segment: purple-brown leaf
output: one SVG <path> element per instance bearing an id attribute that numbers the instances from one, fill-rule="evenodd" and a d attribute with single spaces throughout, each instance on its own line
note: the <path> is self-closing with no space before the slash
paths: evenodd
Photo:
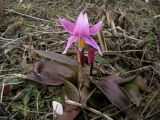
<path id="1" fill-rule="evenodd" d="M 139 115 L 135 112 L 129 107 L 131 101 L 129 99 L 126 95 L 126 94 L 123 93 L 118 84 L 117 81 L 120 80 L 120 76 L 119 78 L 118 76 L 116 81 L 116 77 L 111 75 L 111 76 L 106 77 L 98 80 L 98 84 L 97 82 L 96 85 L 103 93 L 110 101 L 111 103 L 125 112 L 128 117 L 133 120 L 138 119 L 139 119 Z"/>
<path id="2" fill-rule="evenodd" d="M 64 113 L 61 117 L 60 115 L 60 120 L 73 120 L 77 117 L 80 112 L 80 108 L 70 105 L 66 105 L 64 109 Z"/>
<path id="3" fill-rule="evenodd" d="M 65 81 L 64 84 L 65 95 L 66 95 L 68 99 L 76 102 L 80 102 L 80 94 L 78 90 L 71 82 L 67 81 Z"/>
<path id="4" fill-rule="evenodd" d="M 45 50 L 47 51 L 41 50 L 35 50 L 33 51 L 40 55 L 50 59 L 55 60 L 62 63 L 74 66 L 78 67 L 76 66 L 78 66 L 77 62 L 69 57 L 65 56 L 66 55 L 56 53 L 52 51 L 49 51 Z"/>
<path id="5" fill-rule="evenodd" d="M 67 81 L 65 81 L 64 84 L 65 95 L 67 96 L 67 99 L 77 102 L 81 101 L 80 100 L 80 94 L 78 90 L 71 82 Z M 76 118 L 80 111 L 80 108 L 77 107 L 72 105 L 65 104 L 64 110 L 64 114 L 60 117 L 60 120 L 72 120 Z"/>
<path id="6" fill-rule="evenodd" d="M 39 61 L 41 62 L 37 62 L 33 64 L 33 73 L 26 78 L 27 79 L 35 81 L 41 83 L 48 85 L 60 85 L 64 83 L 64 80 L 77 80 L 77 77 L 76 66 L 75 69 L 72 69 L 72 68 L 58 62 L 54 61 Z"/>
<path id="7" fill-rule="evenodd" d="M 123 85 L 122 88 L 129 98 L 135 105 L 139 106 L 141 101 L 141 98 L 138 87 L 133 83 L 127 83 Z"/>
<path id="8" fill-rule="evenodd" d="M 114 79 L 116 77 L 113 77 L 113 80 L 111 76 L 104 78 L 98 80 L 98 84 L 96 84 L 97 86 L 104 94 L 111 102 L 113 104 L 118 107 L 118 108 L 123 109 L 129 106 L 129 103 L 130 101 L 127 96 L 123 93 L 118 85 Z"/>

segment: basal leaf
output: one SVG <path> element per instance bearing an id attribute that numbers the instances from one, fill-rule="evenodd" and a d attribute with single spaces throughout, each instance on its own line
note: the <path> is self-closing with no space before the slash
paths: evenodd
<path id="1" fill-rule="evenodd" d="M 129 106 L 129 104 L 130 100 L 128 98 L 121 90 L 117 83 L 112 79 L 110 78 L 112 78 L 110 75 L 109 77 L 103 78 L 98 80 L 98 83 L 96 84 L 97 86 L 104 94 L 111 102 L 113 104 L 118 107 L 118 108 L 123 109 Z"/>
<path id="2" fill-rule="evenodd" d="M 80 94 L 78 90 L 71 82 L 67 81 L 65 81 L 64 84 L 64 88 L 65 94 L 67 97 L 67 99 L 77 102 L 81 101 L 80 100 Z M 80 108 L 77 107 L 72 105 L 65 104 L 64 109 L 64 113 L 60 118 L 60 120 L 74 120 L 76 118 L 80 111 Z"/>
<path id="3" fill-rule="evenodd" d="M 116 77 L 111 75 L 109 76 L 104 78 L 98 79 L 98 83 L 96 83 L 96 85 L 103 93 L 110 101 L 112 104 L 119 108 L 124 112 L 125 112 L 128 117 L 133 120 L 135 120 L 139 119 L 139 115 L 135 112 L 129 107 L 130 103 L 130 101 L 128 97 L 123 92 L 120 88 L 117 82 L 115 81 L 118 81 L 114 78 Z M 120 79 L 119 76 L 117 79 Z"/>
<path id="4" fill-rule="evenodd" d="M 128 78 L 123 78 L 118 76 L 112 75 L 113 76 L 108 76 L 108 79 L 111 79 L 119 84 L 123 84 L 129 82 L 131 82 L 135 77 L 136 76 L 126 77 Z"/>
<path id="5" fill-rule="evenodd" d="M 40 55 L 50 59 L 55 60 L 62 63 L 74 66 L 78 66 L 77 62 L 69 57 L 68 57 L 65 55 L 56 53 L 52 51 L 49 51 L 45 50 L 47 51 L 41 50 L 35 50 L 33 51 Z"/>
<path id="6" fill-rule="evenodd" d="M 65 81 L 64 84 L 64 90 L 66 95 L 68 99 L 73 101 L 78 102 L 80 101 L 80 94 L 77 88 L 70 82 L 69 81 Z"/>
<path id="7" fill-rule="evenodd" d="M 125 92 L 132 102 L 138 106 L 139 106 L 141 99 L 138 87 L 133 83 L 127 83 L 123 85 L 122 88 Z"/>
<path id="8" fill-rule="evenodd" d="M 25 79 L 27 79 L 41 83 L 48 85 L 60 85 L 64 83 L 64 80 L 77 81 L 77 75 L 76 66 L 73 70 L 72 67 L 70 67 L 66 65 L 60 63 L 56 61 L 39 61 L 41 62 L 37 62 L 33 64 L 33 73 L 29 76 Z"/>

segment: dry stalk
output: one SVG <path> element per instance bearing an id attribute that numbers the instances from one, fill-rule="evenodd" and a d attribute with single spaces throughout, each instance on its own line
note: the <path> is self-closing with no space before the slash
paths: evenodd
<path id="1" fill-rule="evenodd" d="M 106 12 L 107 21 L 109 25 L 112 30 L 112 34 L 114 35 L 118 33 L 117 32 L 114 21 L 113 20 L 111 17 L 110 13 L 108 12 Z"/>
<path id="2" fill-rule="evenodd" d="M 107 119 L 108 120 L 113 120 L 113 119 L 109 117 L 109 116 L 101 112 L 90 107 L 84 106 L 81 104 L 70 100 L 66 100 L 67 105 L 68 104 L 77 106 L 83 108 L 92 112 L 98 115 Z"/>
<path id="3" fill-rule="evenodd" d="M 100 30 L 98 34 L 98 39 L 100 43 L 101 48 L 103 52 L 107 51 L 107 46 L 106 42 L 104 38 L 104 34 L 102 30 Z"/>
<path id="4" fill-rule="evenodd" d="M 13 10 L 7 9 L 4 10 L 10 13 L 11 13 L 22 16 L 23 17 L 30 18 L 30 19 L 42 22 L 45 22 L 52 23 L 53 21 L 48 20 L 36 17 L 24 14 Z"/>
<path id="5" fill-rule="evenodd" d="M 5 14 L 4 7 L 4 0 L 0 0 L 0 18 L 3 18 Z"/>

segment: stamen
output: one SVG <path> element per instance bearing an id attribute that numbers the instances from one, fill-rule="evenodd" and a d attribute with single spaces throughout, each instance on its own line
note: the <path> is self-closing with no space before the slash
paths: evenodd
<path id="1" fill-rule="evenodd" d="M 85 43 L 83 39 L 81 38 L 78 42 L 78 48 L 83 49 L 85 47 Z"/>

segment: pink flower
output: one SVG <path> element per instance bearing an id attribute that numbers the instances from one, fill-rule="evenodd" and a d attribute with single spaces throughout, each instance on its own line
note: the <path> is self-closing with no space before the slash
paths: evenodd
<path id="1" fill-rule="evenodd" d="M 78 17 L 76 24 L 69 21 L 65 19 L 60 19 L 60 22 L 65 29 L 71 34 L 70 38 L 68 38 L 67 44 L 65 49 L 63 53 L 66 53 L 67 51 L 73 43 L 78 42 L 76 41 L 84 40 L 85 43 L 88 44 L 94 48 L 98 51 L 100 55 L 102 55 L 101 50 L 97 43 L 95 41 L 90 35 L 94 35 L 98 33 L 98 32 L 102 26 L 102 21 L 100 21 L 96 24 L 89 28 L 88 18 L 86 13 L 84 14 L 83 15 L 82 11 Z"/>

